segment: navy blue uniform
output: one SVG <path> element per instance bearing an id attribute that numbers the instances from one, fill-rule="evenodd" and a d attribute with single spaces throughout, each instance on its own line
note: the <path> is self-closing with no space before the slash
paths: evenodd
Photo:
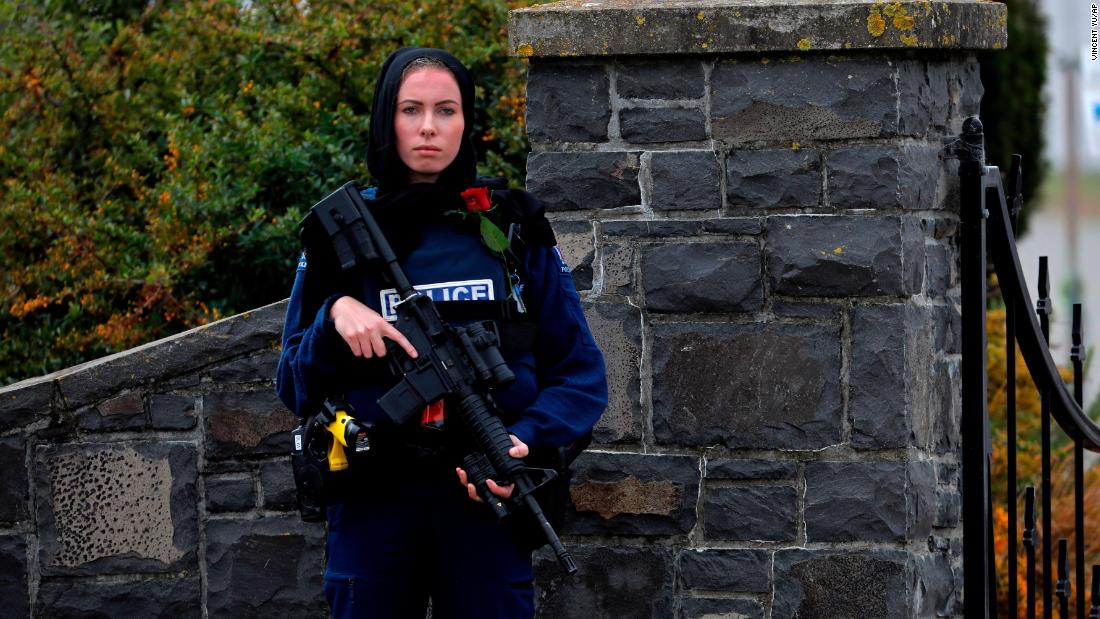
<path id="1" fill-rule="evenodd" d="M 531 553 L 520 548 L 484 506 L 470 501 L 454 472 L 455 463 L 413 458 L 398 450 L 392 462 L 376 460 L 369 484 L 349 490 L 349 501 L 328 507 L 326 594 L 336 616 L 379 617 L 423 616 L 424 599 L 430 595 L 436 617 L 519 617 L 532 616 Z M 532 245 L 526 249 L 523 299 L 539 325 L 532 351 L 505 355 L 517 381 L 493 393 L 509 431 L 531 447 L 567 445 L 590 430 L 606 406 L 607 390 L 603 359 L 586 324 L 569 270 L 555 247 Z M 394 382 L 380 363 L 354 357 L 328 317 L 331 304 L 348 294 L 386 317 L 392 313 L 392 296 L 370 277 L 318 286 L 316 280 L 332 281 L 301 258 L 286 317 L 276 384 L 278 395 L 297 416 L 312 415 L 328 395 L 344 394 L 360 420 L 382 421 L 376 401 Z M 488 252 L 479 236 L 457 222 L 440 219 L 425 223 L 420 243 L 401 262 L 412 284 L 438 300 L 504 300 L 512 289 L 501 260 Z"/>

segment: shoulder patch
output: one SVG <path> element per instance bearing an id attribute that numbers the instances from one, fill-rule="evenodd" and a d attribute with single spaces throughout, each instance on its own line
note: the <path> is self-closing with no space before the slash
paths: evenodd
<path id="1" fill-rule="evenodd" d="M 558 264 L 561 274 L 568 274 L 571 272 L 570 269 L 566 263 L 560 250 L 558 246 L 554 245 L 552 249 Z"/>
<path id="2" fill-rule="evenodd" d="M 302 252 L 299 258 L 297 263 L 297 267 L 296 271 L 302 271 L 306 270 L 307 266 L 307 258 L 305 252 Z"/>

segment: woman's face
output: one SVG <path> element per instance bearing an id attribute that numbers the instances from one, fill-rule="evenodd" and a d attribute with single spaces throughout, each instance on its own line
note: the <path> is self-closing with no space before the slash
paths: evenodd
<path id="1" fill-rule="evenodd" d="M 409 182 L 435 182 L 443 170 L 453 162 L 459 153 L 464 126 L 460 89 L 454 77 L 446 68 L 428 67 L 416 70 L 406 75 L 398 91 L 394 127 L 399 158 L 410 170 Z"/>

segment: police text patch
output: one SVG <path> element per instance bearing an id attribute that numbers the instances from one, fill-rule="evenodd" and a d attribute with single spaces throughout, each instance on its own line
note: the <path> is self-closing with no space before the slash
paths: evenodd
<path id="1" fill-rule="evenodd" d="M 492 279 L 480 279 L 478 280 L 470 280 L 419 285 L 414 286 L 415 289 L 428 295 L 435 301 L 473 301 L 496 300 Z M 396 317 L 394 307 L 399 300 L 395 289 L 380 290 L 380 305 L 382 310 L 381 314 L 388 321 L 394 321 Z"/>

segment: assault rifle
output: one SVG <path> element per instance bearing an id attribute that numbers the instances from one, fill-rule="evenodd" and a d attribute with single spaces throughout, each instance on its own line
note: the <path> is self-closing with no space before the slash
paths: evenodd
<path id="1" fill-rule="evenodd" d="M 447 421 L 465 434 L 474 448 L 462 461 L 469 480 L 499 519 L 509 515 L 509 509 L 486 485 L 490 478 L 502 485 L 515 484 L 509 503 L 526 508 L 534 518 L 564 569 L 571 575 L 578 569 L 532 493 L 557 475 L 553 470 L 530 468 L 507 453 L 513 444 L 489 392 L 492 387 L 506 386 L 516 379 L 498 349 L 499 341 L 493 323 L 474 323 L 457 328 L 444 321 L 431 297 L 413 289 L 383 233 L 363 201 L 355 182 L 349 182 L 316 204 L 303 224 L 303 239 L 322 237 L 342 271 L 382 264 L 384 273 L 396 290 L 399 299 L 394 306 L 395 326 L 418 351 L 418 358 L 410 358 L 399 345 L 386 340 L 391 367 L 401 380 L 377 401 L 382 411 L 398 427 L 417 419 L 425 407 L 444 398 L 451 413 Z M 536 484 L 535 475 L 542 475 Z"/>

